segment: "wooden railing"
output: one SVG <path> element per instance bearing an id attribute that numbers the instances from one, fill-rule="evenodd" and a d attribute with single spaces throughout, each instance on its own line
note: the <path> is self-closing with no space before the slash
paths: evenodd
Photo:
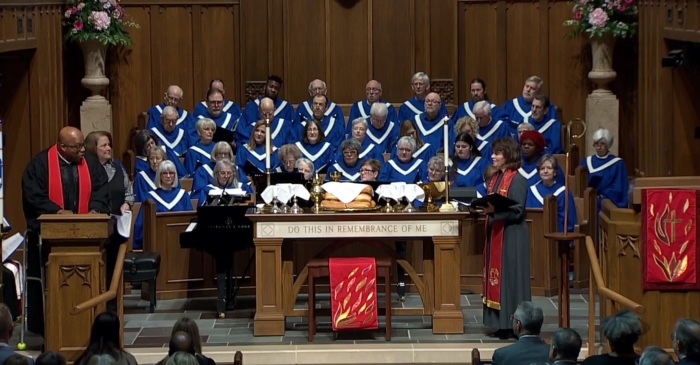
<path id="1" fill-rule="evenodd" d="M 99 295 L 77 305 L 72 308 L 71 314 L 79 314 L 100 304 L 116 298 L 118 293 L 121 288 L 121 281 L 125 256 L 127 248 L 127 244 L 122 244 L 119 249 L 114 270 L 113 272 L 112 279 L 109 286 L 109 290 Z"/>
<path id="2" fill-rule="evenodd" d="M 590 263 L 589 296 L 588 300 L 589 304 L 588 323 L 589 331 L 588 336 L 589 350 L 589 356 L 596 354 L 595 327 L 595 320 L 596 316 L 595 311 L 595 299 L 596 287 L 600 298 L 599 307 L 602 314 L 603 303 L 606 299 L 623 306 L 639 314 L 645 313 L 645 307 L 618 293 L 608 288 L 605 284 L 599 262 L 594 242 L 590 236 L 586 236 L 586 247 Z M 605 342 L 601 335 L 601 345 Z"/>

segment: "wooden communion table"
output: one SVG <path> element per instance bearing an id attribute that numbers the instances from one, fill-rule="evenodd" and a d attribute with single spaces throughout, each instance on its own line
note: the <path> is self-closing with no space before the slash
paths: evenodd
<path id="1" fill-rule="evenodd" d="M 295 280 L 291 254 L 293 243 L 326 241 L 335 245 L 366 240 L 372 241 L 423 240 L 423 277 L 419 276 L 406 260 L 397 260 L 411 278 L 421 296 L 423 308 L 394 308 L 391 315 L 432 315 L 433 334 L 460 334 L 464 332 L 464 322 L 460 298 L 460 262 L 461 224 L 467 213 L 341 213 L 335 212 L 315 214 L 255 214 L 251 208 L 246 216 L 253 222 L 256 264 L 256 313 L 254 319 L 254 335 L 285 335 L 285 318 L 291 316 L 306 316 L 306 309 L 295 309 L 294 304 L 308 273 L 304 267 Z M 323 250 L 318 256 L 328 256 L 332 250 Z M 387 246 L 381 245 L 386 254 L 392 254 Z"/>

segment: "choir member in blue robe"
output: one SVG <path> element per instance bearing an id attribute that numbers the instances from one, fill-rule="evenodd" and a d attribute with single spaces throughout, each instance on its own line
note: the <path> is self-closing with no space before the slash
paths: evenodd
<path id="1" fill-rule="evenodd" d="M 475 120 L 478 124 L 478 131 L 476 137 L 477 148 L 481 151 L 483 156 L 491 150 L 490 145 L 497 139 L 505 137 L 510 137 L 511 135 L 507 122 L 495 119 L 492 115 L 491 107 L 489 103 L 485 101 L 480 101 L 475 104 L 474 110 L 476 118 Z M 486 147 L 490 147 L 487 150 Z"/>
<path id="2" fill-rule="evenodd" d="M 137 133 L 135 137 L 135 145 L 137 153 L 135 160 L 134 173 L 137 174 L 141 171 L 146 171 L 150 169 L 150 165 L 148 161 L 148 153 L 153 147 L 157 147 L 166 152 L 166 159 L 173 161 L 175 165 L 180 178 L 184 177 L 187 173 L 178 156 L 173 151 L 168 149 L 164 146 L 159 145 L 157 137 L 148 130 L 142 130 Z"/>
<path id="3" fill-rule="evenodd" d="M 301 140 L 295 143 L 295 144 L 303 156 L 313 162 L 316 171 L 320 173 L 324 173 L 329 165 L 334 161 L 333 154 L 334 147 L 325 139 L 324 132 L 320 124 L 317 120 L 309 120 L 306 124 L 302 132 Z"/>
<path id="4" fill-rule="evenodd" d="M 312 118 L 308 119 L 304 117 L 297 123 L 296 127 L 295 140 L 298 141 L 302 140 L 304 136 L 304 130 L 308 122 L 312 120 L 317 122 L 321 126 L 326 142 L 330 143 L 332 147 L 332 151 L 333 153 L 344 139 L 345 141 L 345 123 L 344 119 L 338 119 L 336 114 L 326 115 L 327 107 L 327 98 L 323 95 L 318 95 L 313 98 Z M 287 142 L 289 143 L 296 142 L 290 140 Z"/>
<path id="5" fill-rule="evenodd" d="M 573 232 L 575 226 L 577 222 L 577 216 L 573 194 L 568 190 L 568 194 L 564 194 L 565 190 L 565 186 L 555 180 L 559 167 L 556 159 L 550 154 L 545 154 L 539 161 L 537 167 L 541 181 L 531 186 L 526 203 L 526 208 L 543 208 L 544 204 L 544 198 L 550 195 L 557 197 L 558 223 L 558 232 L 564 232 L 565 195 L 568 195 L 568 205 L 567 232 Z"/>
<path id="6" fill-rule="evenodd" d="M 156 172 L 156 180 L 155 182 L 157 189 L 150 192 L 146 198 L 154 200 L 156 207 L 156 212 L 164 212 L 189 211 L 193 210 L 190 194 L 183 189 L 178 188 L 178 179 L 175 165 L 170 161 L 167 160 L 160 163 Z M 133 249 L 138 250 L 143 249 L 143 213 L 144 209 L 141 209 L 136 219 L 134 228 Z"/>
<path id="7" fill-rule="evenodd" d="M 455 145 L 455 153 L 452 157 L 452 170 L 454 174 L 454 187 L 476 187 L 484 182 L 483 178 L 485 170 L 489 163 L 486 159 L 482 157 L 480 151 L 474 146 L 474 142 L 472 138 L 469 134 L 461 134 L 456 138 Z"/>
<path id="8" fill-rule="evenodd" d="M 412 76 L 411 86 L 414 96 L 404 102 L 399 108 L 397 121 L 401 122 L 407 120 L 413 120 L 415 116 L 424 112 L 425 112 L 425 99 L 430 91 L 430 80 L 427 74 L 423 72 L 418 72 Z M 448 114 L 447 108 L 443 102 L 441 102 L 439 114 L 440 119 Z"/>
<path id="9" fill-rule="evenodd" d="M 196 169 L 193 176 L 192 193 L 193 196 L 198 196 L 201 190 L 214 179 L 214 169 L 217 162 L 226 159 L 230 161 L 234 161 L 235 156 L 229 143 L 221 141 L 216 143 L 213 148 L 211 154 L 211 160 L 208 164 L 202 165 Z"/>
<path id="10" fill-rule="evenodd" d="M 437 152 L 437 147 L 428 143 L 423 142 L 420 135 L 418 134 L 416 124 L 410 120 L 404 120 L 400 126 L 399 139 L 404 136 L 408 136 L 414 139 L 416 144 L 416 150 L 413 154 L 414 158 L 422 159 L 426 164 Z M 391 158 L 395 158 L 398 151 L 397 148 L 392 148 Z"/>
<path id="11" fill-rule="evenodd" d="M 443 132 L 444 125 L 443 120 L 446 116 L 446 114 L 441 116 L 440 111 L 441 99 L 439 94 L 430 92 L 425 100 L 425 112 L 414 116 L 414 121 L 416 125 L 418 134 L 424 143 L 428 143 L 434 146 L 443 146 L 444 130 Z"/>
<path id="12" fill-rule="evenodd" d="M 445 168 L 444 159 L 442 155 L 438 155 L 431 157 L 428 161 L 424 176 L 421 178 L 421 182 L 425 183 L 445 181 Z"/>
<path id="13" fill-rule="evenodd" d="M 197 121 L 196 126 L 200 139 L 194 144 L 190 148 L 185 156 L 184 166 L 188 174 L 191 175 L 199 165 L 204 165 L 209 163 L 211 159 L 211 154 L 214 144 L 212 140 L 215 131 L 217 127 L 213 120 L 205 118 Z"/>
<path id="14" fill-rule="evenodd" d="M 327 108 L 324 113 L 324 117 L 335 116 L 335 119 L 344 123 L 345 120 L 343 111 L 341 107 L 329 99 L 327 95 L 327 86 L 325 82 L 316 78 L 309 85 L 309 92 L 310 98 L 307 100 L 299 104 L 297 108 L 297 112 L 295 124 L 300 121 L 313 119 L 313 98 L 317 96 L 322 95 L 326 97 Z M 345 128 L 343 125 L 343 135 L 345 132 Z"/>
<path id="15" fill-rule="evenodd" d="M 501 108 L 490 101 L 487 93 L 487 89 L 485 81 L 479 78 L 476 78 L 471 81 L 470 85 L 471 99 L 457 107 L 450 121 L 450 126 L 453 127 L 458 120 L 464 117 L 469 117 L 476 120 L 476 116 L 474 112 L 475 104 L 480 101 L 486 101 L 491 106 L 491 113 L 496 120 L 508 121 L 508 116 Z"/>
<path id="16" fill-rule="evenodd" d="M 253 129 L 257 122 L 261 120 L 270 120 L 271 141 L 274 146 L 279 147 L 285 144 L 296 142 L 296 132 L 295 132 L 292 119 L 286 119 L 275 114 L 275 108 L 274 101 L 269 98 L 264 98 L 260 100 L 259 111 L 262 119 L 250 122 L 246 121 L 239 121 L 236 128 L 235 135 L 236 141 L 238 145 L 246 144 L 250 139 Z"/>
<path id="17" fill-rule="evenodd" d="M 425 169 L 426 163 L 421 159 L 412 157 L 416 147 L 416 141 L 411 137 L 405 136 L 400 138 L 397 144 L 397 152 L 396 156 L 387 161 L 382 167 L 379 177 L 379 181 L 415 183 L 419 182 L 425 174 Z"/>
<path id="18" fill-rule="evenodd" d="M 225 98 L 225 89 L 224 80 L 217 78 L 211 80 L 209 86 L 208 90 L 216 89 L 220 90 L 224 98 L 222 110 L 224 112 L 230 113 L 233 116 L 234 120 L 238 120 L 242 114 L 242 110 L 238 103 L 234 101 Z M 201 115 L 206 115 L 208 107 L 206 99 L 195 106 L 193 113 L 194 118 L 197 118 Z"/>
<path id="19" fill-rule="evenodd" d="M 384 154 L 380 147 L 374 143 L 370 138 L 367 138 L 368 121 L 362 118 L 358 118 L 350 123 L 352 126 L 352 130 L 351 139 L 357 140 L 360 144 L 360 149 L 359 160 L 376 159 L 383 162 L 385 161 Z M 342 150 L 338 149 L 335 155 L 334 161 L 337 161 L 343 158 Z"/>
<path id="20" fill-rule="evenodd" d="M 345 181 L 356 182 L 360 181 L 361 172 L 360 171 L 363 161 L 359 159 L 360 143 L 354 139 L 348 139 L 341 143 L 339 151 L 341 151 L 343 157 L 330 166 L 325 177 L 326 181 L 330 181 L 331 180 L 330 176 L 332 172 L 337 171 L 341 173 L 340 181 Z"/>
<path id="21" fill-rule="evenodd" d="M 348 121 L 352 121 L 360 117 L 367 119 L 370 117 L 372 106 L 376 103 L 385 105 L 387 108 L 387 120 L 393 122 L 398 122 L 398 117 L 395 108 L 392 104 L 382 99 L 382 86 L 377 80 L 370 80 L 366 86 L 366 99 L 354 103 L 351 108 Z M 346 128 L 346 135 L 351 135 L 350 126 Z"/>
<path id="22" fill-rule="evenodd" d="M 510 100 L 506 101 L 503 108 L 504 112 L 508 115 L 508 119 L 511 133 L 515 135 L 517 125 L 525 121 L 531 114 L 531 104 L 535 95 L 539 95 L 541 91 L 544 82 L 539 76 L 532 76 L 527 79 L 526 80 L 523 88 L 522 95 Z M 555 105 L 551 103 L 548 113 L 545 118 L 548 120 L 556 118 L 557 110 Z"/>
<path id="23" fill-rule="evenodd" d="M 478 139 L 478 135 L 479 127 L 478 123 L 473 119 L 469 117 L 463 117 L 458 120 L 454 127 L 455 136 L 465 133 L 470 135 L 475 142 L 477 149 L 481 152 L 481 156 L 490 163 L 491 161 L 491 150 L 490 145 L 488 141 Z M 454 156 L 454 143 L 449 143 L 449 154 Z"/>
<path id="24" fill-rule="evenodd" d="M 271 171 L 278 167 L 280 164 L 276 146 L 270 145 L 271 151 L 266 151 L 266 129 L 265 122 L 261 120 L 255 124 L 251 138 L 247 143 L 237 150 L 236 159 L 236 164 L 239 170 L 239 175 L 242 180 L 252 181 L 252 175 L 257 174 L 261 174 L 266 172 L 266 160 L 269 153 Z"/>
<path id="25" fill-rule="evenodd" d="M 175 156 L 182 156 L 189 149 L 190 141 L 185 130 L 182 126 L 176 124 L 179 117 L 175 108 L 170 106 L 166 106 L 161 115 L 161 124 L 157 127 L 151 128 L 150 131 L 158 140 L 160 145 L 165 146 L 167 150 L 171 150 Z"/>
<path id="26" fill-rule="evenodd" d="M 378 178 L 381 171 L 382 166 L 382 162 L 376 159 L 365 159 L 362 164 L 360 170 L 360 182 L 367 182 L 378 181 Z"/>
<path id="27" fill-rule="evenodd" d="M 148 121 L 146 127 L 148 129 L 154 128 L 161 124 L 160 118 L 165 106 L 171 106 L 176 108 L 179 116 L 176 124 L 186 129 L 193 124 L 193 116 L 185 110 L 177 105 L 181 102 L 183 97 L 183 91 L 178 85 L 170 85 L 164 95 L 164 102 L 148 109 Z"/>
<path id="28" fill-rule="evenodd" d="M 599 195 L 598 200 L 598 208 L 602 207 L 602 199 L 609 199 L 619 208 L 628 208 L 628 193 L 629 187 L 626 163 L 620 158 L 609 153 L 609 149 L 612 145 L 614 141 L 614 136 L 611 131 L 604 129 L 599 129 L 593 133 L 593 143 L 596 153 L 583 159 L 581 165 L 586 167 L 589 173 L 588 186 L 595 188 Z"/>
<path id="29" fill-rule="evenodd" d="M 272 100 L 274 104 L 273 113 L 273 117 L 281 118 L 290 122 L 291 123 L 295 117 L 294 109 L 292 105 L 280 97 L 278 96 L 283 83 L 281 77 L 274 75 L 268 76 L 268 79 L 264 91 L 264 96 L 258 98 L 250 102 L 246 105 L 243 118 L 240 122 L 245 122 L 244 124 L 249 126 L 255 124 L 258 120 L 266 118 L 260 114 L 260 104 L 263 98 L 268 98 Z"/>
<path id="30" fill-rule="evenodd" d="M 562 142 L 562 124 L 557 118 L 546 119 L 545 117 L 548 113 L 550 103 L 549 98 L 543 95 L 538 95 L 534 97 L 531 106 L 531 115 L 525 118 L 524 122 L 518 125 L 518 134 L 515 136 L 519 136 L 520 125 L 527 123 L 531 124 L 533 128 L 539 132 L 544 136 L 546 143 L 546 152 L 552 154 L 559 154 L 564 153 Z"/>
<path id="31" fill-rule="evenodd" d="M 278 172 L 285 172 L 292 173 L 296 172 L 296 162 L 302 155 L 300 149 L 294 144 L 286 144 L 281 146 L 277 152 L 279 158 L 280 164 L 275 171 Z"/>
<path id="32" fill-rule="evenodd" d="M 316 172 L 315 167 L 312 161 L 304 157 L 300 157 L 296 162 L 295 167 L 296 171 L 303 174 L 306 181 L 312 181 L 314 176 Z"/>
<path id="33" fill-rule="evenodd" d="M 520 144 L 522 152 L 522 164 L 518 171 L 527 181 L 530 187 L 540 181 L 537 167 L 537 163 L 545 152 L 545 147 L 546 147 L 544 138 L 538 131 L 525 131 L 520 138 Z M 561 184 L 565 184 L 565 175 L 559 166 L 556 176 L 556 181 Z"/>
<path id="34" fill-rule="evenodd" d="M 165 151 L 160 148 L 152 148 L 149 152 L 147 158 L 149 166 L 148 169 L 137 172 L 134 179 L 133 189 L 135 202 L 142 202 L 146 199 L 149 192 L 157 188 L 155 182 L 157 169 L 161 162 L 168 159 Z"/>
<path id="35" fill-rule="evenodd" d="M 379 147 L 380 153 L 390 152 L 392 146 L 394 145 L 398 138 L 399 131 L 398 124 L 389 120 L 387 116 L 388 110 L 384 104 L 378 103 L 374 103 L 371 109 L 370 117 L 366 119 L 368 126 L 366 134 L 370 141 Z"/>
<path id="36" fill-rule="evenodd" d="M 237 169 L 233 162 L 227 159 L 222 159 L 216 163 L 213 172 L 214 177 L 211 178 L 211 183 L 203 187 L 198 194 L 193 194 L 194 197 L 198 197 L 198 205 L 201 206 L 206 204 L 210 196 L 221 196 L 224 192 L 224 191 L 231 195 L 234 195 L 236 191 L 235 189 L 239 189 L 246 193 L 251 194 L 253 193 L 253 189 L 249 185 L 242 183 L 238 177 Z"/>
<path id="37" fill-rule="evenodd" d="M 217 89 L 210 89 L 207 94 L 207 110 L 196 118 L 201 119 L 210 119 L 214 121 L 217 128 L 221 128 L 227 130 L 232 131 L 238 120 L 233 114 L 223 111 L 224 99 L 223 93 Z M 200 139 L 199 134 L 196 128 L 190 128 L 188 133 L 190 144 L 194 145 Z"/>

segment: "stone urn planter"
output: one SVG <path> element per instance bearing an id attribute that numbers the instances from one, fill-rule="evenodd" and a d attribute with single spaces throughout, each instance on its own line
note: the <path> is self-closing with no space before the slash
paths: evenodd
<path id="1" fill-rule="evenodd" d="M 617 74 L 612 67 L 613 59 L 613 52 L 616 39 L 612 36 L 608 35 L 601 37 L 595 37 L 591 39 L 592 61 L 593 66 L 591 71 L 588 74 L 589 79 L 595 83 L 596 87 L 592 94 L 612 94 L 608 87 L 608 84 L 615 79 Z"/>
<path id="2" fill-rule="evenodd" d="M 83 86 L 91 91 L 91 95 L 87 100 L 105 100 L 101 93 L 104 88 L 109 85 L 110 81 L 105 75 L 105 69 L 107 45 L 102 44 L 99 41 L 92 40 L 78 43 L 82 51 L 84 59 L 85 75 L 80 81 Z"/>

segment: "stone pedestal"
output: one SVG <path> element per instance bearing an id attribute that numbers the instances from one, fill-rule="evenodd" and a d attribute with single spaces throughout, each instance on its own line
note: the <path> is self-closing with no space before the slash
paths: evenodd
<path id="1" fill-rule="evenodd" d="M 616 73 L 612 68 L 612 60 L 615 38 L 609 36 L 591 38 L 592 61 L 594 66 L 587 76 L 596 84 L 596 89 L 587 97 L 586 104 L 586 155 L 590 155 L 595 153 L 593 146 L 593 135 L 597 130 L 602 128 L 610 130 L 618 141 L 619 132 L 619 102 L 615 95 L 609 90 L 607 85 L 616 78 Z M 617 155 L 617 144 L 613 143 L 613 145 L 610 149 L 610 153 Z"/>
<path id="2" fill-rule="evenodd" d="M 81 130 L 86 137 L 88 133 L 95 131 L 107 131 L 112 133 L 112 111 L 110 103 L 103 97 L 100 99 L 94 99 L 88 98 L 81 104 L 80 111 Z"/>
<path id="3" fill-rule="evenodd" d="M 111 107 L 108 101 L 101 93 L 104 88 L 109 85 L 109 80 L 105 75 L 105 67 L 107 46 L 97 41 L 88 41 L 79 43 L 84 56 L 85 74 L 81 81 L 82 85 L 91 91 L 91 95 L 83 103 L 80 110 L 81 124 L 81 130 L 85 136 L 90 132 L 99 130 L 112 132 L 112 122 Z"/>

